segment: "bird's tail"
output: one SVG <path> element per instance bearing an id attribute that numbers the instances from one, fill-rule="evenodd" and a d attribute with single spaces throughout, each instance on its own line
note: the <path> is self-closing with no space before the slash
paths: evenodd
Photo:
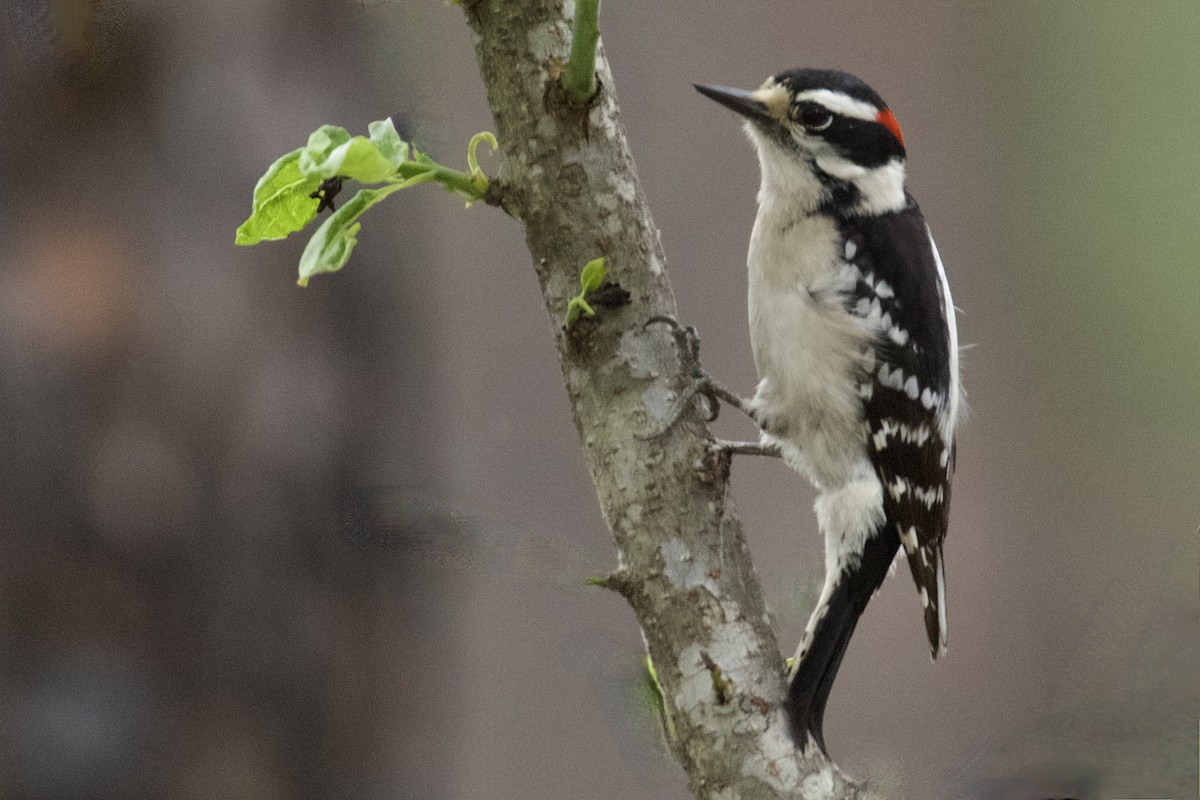
<path id="1" fill-rule="evenodd" d="M 885 523 L 875 534 L 867 537 L 861 559 L 857 564 L 847 564 L 828 572 L 822 594 L 810 618 L 805 634 L 794 659 L 789 684 L 787 705 L 794 738 L 803 751 L 810 734 L 824 754 L 828 755 L 823 738 L 823 718 L 827 701 L 840 665 L 859 618 L 873 595 L 887 575 L 900 545 L 899 539 Z"/>
<path id="2" fill-rule="evenodd" d="M 944 557 L 941 545 L 937 543 L 929 543 L 914 548 L 907 556 L 914 580 L 919 591 L 924 611 L 924 620 L 933 659 L 937 659 L 945 650 L 947 633 L 944 567 Z"/>

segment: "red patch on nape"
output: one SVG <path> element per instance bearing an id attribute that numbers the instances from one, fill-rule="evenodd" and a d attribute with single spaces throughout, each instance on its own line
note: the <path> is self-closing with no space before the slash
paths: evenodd
<path id="1" fill-rule="evenodd" d="M 892 111 L 887 107 L 877 113 L 876 121 L 886 127 L 894 136 L 903 147 L 904 145 L 904 139 L 898 122 Z"/>

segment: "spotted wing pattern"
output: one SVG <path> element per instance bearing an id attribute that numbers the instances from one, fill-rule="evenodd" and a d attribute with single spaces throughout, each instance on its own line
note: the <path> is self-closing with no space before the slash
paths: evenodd
<path id="1" fill-rule="evenodd" d="M 851 217 L 840 221 L 847 262 L 856 270 L 857 282 L 847 301 L 850 312 L 870 323 L 878 332 L 871 371 L 860 385 L 869 431 L 867 453 L 883 486 L 884 516 L 903 546 L 923 605 L 926 629 L 935 658 L 946 642 L 945 589 L 941 548 L 946 535 L 954 454 L 953 429 L 957 399 L 952 351 L 955 342 L 953 311 L 936 253 L 919 208 L 911 198 L 907 207 L 899 212 L 872 217 Z"/>

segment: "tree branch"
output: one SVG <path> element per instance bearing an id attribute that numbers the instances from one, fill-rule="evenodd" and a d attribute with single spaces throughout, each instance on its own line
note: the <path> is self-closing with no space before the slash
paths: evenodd
<path id="1" fill-rule="evenodd" d="M 663 428 L 684 379 L 672 340 L 661 328 L 642 329 L 647 318 L 676 313 L 658 234 L 645 202 L 620 120 L 612 76 L 601 46 L 594 61 L 601 89 L 586 107 L 572 101 L 560 81 L 571 43 L 573 3 L 559 0 L 464 0 L 463 8 L 476 37 L 477 55 L 504 153 L 503 176 L 486 198 L 522 221 L 560 355 L 565 385 L 598 499 L 618 551 L 618 569 L 605 584 L 618 589 L 634 608 L 657 672 L 676 736 L 673 746 L 697 798 L 860 798 L 865 793 L 811 746 L 804 756 L 793 745 L 782 705 L 785 697 L 784 667 L 739 522 L 727 494 L 728 461 L 709 447 L 713 440 L 694 410 L 664 436 L 643 442 L 638 436 Z M 581 266 L 603 254 L 612 278 L 630 294 L 627 305 L 603 308 L 566 329 L 561 325 L 569 299 L 577 293 Z"/>

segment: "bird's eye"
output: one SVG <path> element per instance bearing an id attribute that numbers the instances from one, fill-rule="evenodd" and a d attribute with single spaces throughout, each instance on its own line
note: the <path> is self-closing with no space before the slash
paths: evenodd
<path id="1" fill-rule="evenodd" d="M 802 126 L 811 131 L 822 131 L 830 127 L 833 121 L 833 113 L 822 105 L 812 103 L 802 105 L 796 109 L 793 116 Z"/>

